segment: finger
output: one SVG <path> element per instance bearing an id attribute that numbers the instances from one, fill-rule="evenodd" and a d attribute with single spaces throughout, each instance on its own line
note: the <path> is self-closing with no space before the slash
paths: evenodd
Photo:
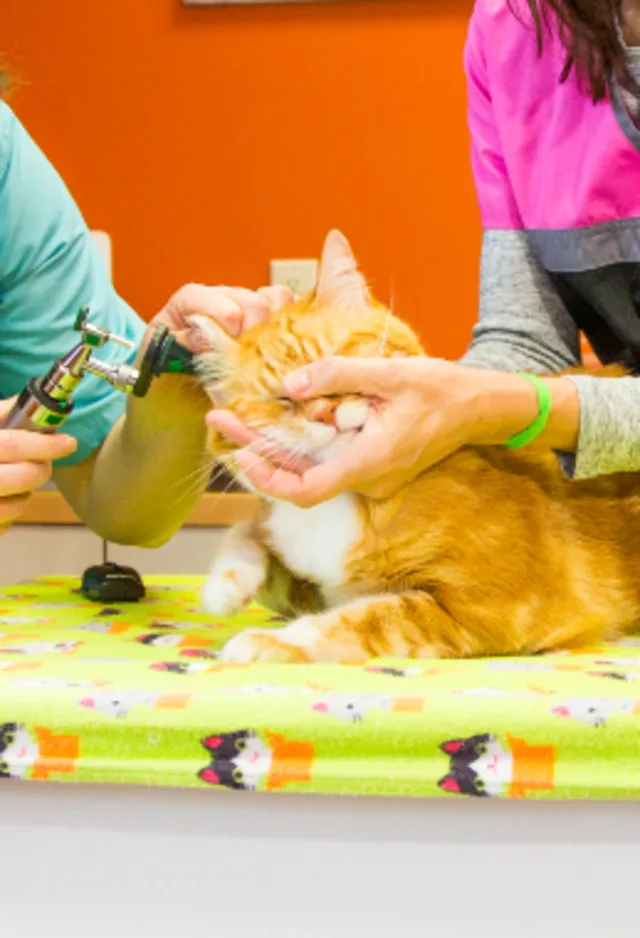
<path id="1" fill-rule="evenodd" d="M 234 458 L 247 479 L 262 493 L 279 500 L 289 501 L 301 507 L 309 507 L 333 497 L 340 492 L 350 489 L 343 469 L 337 460 L 310 469 L 302 475 L 274 467 L 271 462 L 251 451 L 240 450 L 234 454 Z"/>
<path id="2" fill-rule="evenodd" d="M 0 400 L 0 424 L 4 419 L 11 411 L 17 399 L 17 396 L 6 399 Z"/>
<path id="3" fill-rule="evenodd" d="M 0 465 L 0 497 L 19 495 L 30 492 L 46 483 L 51 475 L 51 463 L 33 462 L 16 463 Z"/>
<path id="4" fill-rule="evenodd" d="M 249 447 L 252 454 L 261 455 L 274 467 L 282 467 L 293 473 L 302 474 L 316 464 L 310 459 L 293 453 L 277 445 L 267 438 L 249 428 L 229 411 L 217 411 L 213 410 L 207 416 L 205 421 L 228 439 L 242 447 Z"/>
<path id="5" fill-rule="evenodd" d="M 281 448 L 266 438 L 261 438 L 259 434 L 258 437 L 251 446 L 250 451 L 265 458 L 270 464 L 279 469 L 283 469 L 289 472 L 301 475 L 317 465 L 312 459 Z"/>
<path id="6" fill-rule="evenodd" d="M 271 308 L 267 298 L 261 295 L 260 291 L 255 292 L 244 288 L 229 288 L 229 292 L 231 296 L 238 304 L 242 313 L 242 319 L 241 332 L 246 332 L 255 326 L 263 323 L 270 316 Z"/>
<path id="7" fill-rule="evenodd" d="M 304 476 L 297 473 L 284 470 L 273 465 L 270 461 L 250 450 L 242 449 L 234 453 L 234 460 L 240 469 L 252 485 L 263 494 L 277 499 L 291 502 L 302 506 L 307 504 L 308 494 L 305 489 Z"/>
<path id="8" fill-rule="evenodd" d="M 44 462 L 54 461 L 69 455 L 75 451 L 77 447 L 76 439 L 66 434 L 42 434 L 24 430 L 0 429 L 0 464 L 20 463 L 25 461 Z"/>
<path id="9" fill-rule="evenodd" d="M 347 393 L 356 393 L 374 396 L 386 396 L 395 386 L 392 361 L 384 359 L 366 359 L 348 358 L 335 356 L 323 359 L 295 371 L 286 376 L 283 382 L 284 391 L 292 397 L 308 398 L 320 396 Z"/>
<path id="10" fill-rule="evenodd" d="M 248 427 L 231 412 L 226 410 L 212 410 L 206 416 L 206 423 L 216 429 L 231 441 L 243 447 L 251 444 L 256 441 L 258 437 L 258 433 Z"/>
<path id="11" fill-rule="evenodd" d="M 12 523 L 22 515 L 31 495 L 19 495 L 11 497 L 0 498 L 0 535 L 6 532 Z"/>
<path id="12" fill-rule="evenodd" d="M 271 313 L 276 312 L 295 299 L 294 293 L 290 288 L 280 285 L 274 285 L 263 287 L 258 290 L 258 295 L 265 300 Z"/>
<path id="13" fill-rule="evenodd" d="M 173 302 L 179 314 L 178 319 L 183 321 L 191 316 L 200 315 L 208 317 L 214 320 L 232 337 L 236 337 L 241 333 L 243 326 L 243 310 L 238 298 L 231 288 L 212 287 L 198 284 L 188 284 L 180 290 L 176 296 L 168 305 L 167 309 L 170 314 Z"/>

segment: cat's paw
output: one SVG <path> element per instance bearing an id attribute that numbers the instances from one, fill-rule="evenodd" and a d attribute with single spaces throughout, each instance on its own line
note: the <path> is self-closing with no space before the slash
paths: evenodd
<path id="1" fill-rule="evenodd" d="M 228 642 L 221 651 L 219 660 L 229 663 L 244 664 L 254 662 L 303 663 L 311 661 L 309 654 L 299 646 L 290 644 L 280 638 L 280 634 L 286 630 L 283 629 L 248 629 L 239 633 Z"/>
<path id="2" fill-rule="evenodd" d="M 265 576 L 263 567 L 259 565 L 250 563 L 239 563 L 234 565 L 217 565 L 205 583 L 202 595 L 202 605 L 205 610 L 217 616 L 228 616 L 241 610 L 253 599 L 263 584 Z"/>

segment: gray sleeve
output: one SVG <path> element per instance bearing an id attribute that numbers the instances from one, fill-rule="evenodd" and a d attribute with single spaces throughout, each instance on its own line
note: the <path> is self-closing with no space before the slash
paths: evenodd
<path id="1" fill-rule="evenodd" d="M 484 233 L 481 263 L 479 321 L 474 330 L 472 343 L 461 362 L 471 367 L 508 371 L 555 372 L 575 366 L 580 362 L 579 334 L 548 275 L 538 263 L 529 246 L 525 233 L 518 231 L 489 231 Z"/>
<path id="2" fill-rule="evenodd" d="M 481 268 L 480 309 L 479 324 L 474 328 L 472 344 L 461 361 L 468 366 L 506 371 L 555 372 L 574 366 L 580 362 L 579 333 L 547 274 L 537 262 L 528 244 L 524 233 L 515 231 L 491 231 L 484 234 Z M 578 479 L 589 478 L 624 471 L 640 471 L 640 381 L 635 378 L 609 379 L 578 375 L 572 377 L 580 399 L 580 427 L 577 454 L 558 454 L 566 474 Z"/>
<path id="3" fill-rule="evenodd" d="M 599 378 L 581 375 L 570 376 L 578 392 L 580 403 L 580 430 L 576 455 L 562 455 L 561 460 L 564 469 L 572 478 L 583 479 L 620 472 L 640 472 L 640 381 L 635 377 L 615 378 Z"/>

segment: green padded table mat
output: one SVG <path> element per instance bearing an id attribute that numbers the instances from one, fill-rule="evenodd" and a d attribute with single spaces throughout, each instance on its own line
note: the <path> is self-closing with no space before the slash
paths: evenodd
<path id="1" fill-rule="evenodd" d="M 220 620 L 198 610 L 199 579 L 191 577 L 148 577 L 145 601 L 106 608 L 78 596 L 74 578 L 46 578 L 0 590 L 0 785 L 30 781 L 108 783 L 307 793 L 436 797 L 635 798 L 640 794 L 640 639 L 537 658 L 417 661 L 377 660 L 361 665 L 227 665 L 217 661 L 217 652 L 234 632 L 248 626 L 279 626 L 277 619 L 255 605 L 232 619 Z"/>

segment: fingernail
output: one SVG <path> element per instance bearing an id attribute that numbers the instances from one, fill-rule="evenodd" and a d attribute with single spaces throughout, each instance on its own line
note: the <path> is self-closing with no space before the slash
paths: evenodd
<path id="1" fill-rule="evenodd" d="M 296 395 L 301 395 L 310 391 L 312 385 L 310 373 L 306 369 L 302 369 L 287 376 L 283 381 L 284 388 L 289 394 Z"/>
<path id="2" fill-rule="evenodd" d="M 74 451 L 78 446 L 77 439 L 67 434 L 63 434 L 58 437 L 67 445 L 71 447 Z"/>

